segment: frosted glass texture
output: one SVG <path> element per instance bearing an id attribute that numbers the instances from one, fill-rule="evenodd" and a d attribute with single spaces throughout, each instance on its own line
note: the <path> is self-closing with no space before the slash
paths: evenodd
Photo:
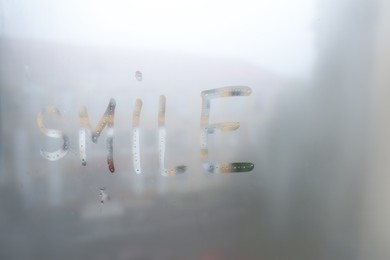
<path id="1" fill-rule="evenodd" d="M 209 1 L 54 1 L 0 0 L 0 228 L 0 259 L 333 259 L 387 259 L 389 255 L 390 146 L 390 79 L 388 71 L 390 66 L 390 4 L 385 0 L 344 0 Z"/>

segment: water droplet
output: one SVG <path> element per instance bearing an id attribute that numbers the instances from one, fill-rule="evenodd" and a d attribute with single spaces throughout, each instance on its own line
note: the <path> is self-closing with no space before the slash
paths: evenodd
<path id="1" fill-rule="evenodd" d="M 100 203 L 103 204 L 104 204 L 105 201 L 109 199 L 109 197 L 106 192 L 105 189 L 106 188 L 100 188 L 99 191 Z"/>
<path id="2" fill-rule="evenodd" d="M 135 73 L 135 77 L 138 81 L 142 81 L 143 77 L 142 72 L 140 71 L 136 71 Z"/>

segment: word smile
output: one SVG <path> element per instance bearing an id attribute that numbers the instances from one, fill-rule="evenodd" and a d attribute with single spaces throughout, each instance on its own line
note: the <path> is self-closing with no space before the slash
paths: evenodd
<path id="1" fill-rule="evenodd" d="M 208 90 L 201 92 L 202 103 L 201 108 L 200 131 L 200 154 L 204 169 L 212 173 L 247 172 L 254 170 L 254 164 L 250 162 L 230 162 L 226 163 L 210 162 L 208 154 L 208 135 L 213 134 L 218 130 L 222 132 L 237 130 L 240 126 L 239 122 L 226 122 L 210 124 L 209 120 L 211 100 L 217 98 L 241 96 L 249 96 L 252 92 L 251 87 L 241 86 L 231 86 Z M 108 170 L 114 174 L 115 170 L 113 152 L 114 123 L 116 103 L 115 99 L 111 98 L 105 112 L 94 129 L 91 126 L 86 107 L 81 105 L 79 111 L 79 149 L 80 159 L 83 166 L 87 166 L 86 139 L 87 135 L 91 137 L 93 143 L 97 143 L 100 136 L 104 128 L 107 127 L 106 136 L 107 134 L 106 145 L 108 153 L 107 158 Z M 52 138 L 63 139 L 62 147 L 55 151 L 51 152 L 42 149 L 41 154 L 44 158 L 50 161 L 56 161 L 65 157 L 68 153 L 70 145 L 70 141 L 67 135 L 63 131 L 56 129 L 47 128 L 43 123 L 45 115 L 50 115 L 61 116 L 60 112 L 55 106 L 47 106 L 38 114 L 37 123 L 40 131 L 48 137 Z M 159 161 L 159 169 L 162 176 L 174 176 L 185 172 L 187 167 L 184 165 L 165 167 L 165 157 L 166 135 L 165 118 L 166 98 L 162 94 L 159 99 L 158 124 L 158 139 Z M 141 174 L 140 137 L 140 131 L 139 127 L 142 108 L 142 99 L 136 99 L 132 120 L 132 145 L 133 167 L 136 174 Z"/>

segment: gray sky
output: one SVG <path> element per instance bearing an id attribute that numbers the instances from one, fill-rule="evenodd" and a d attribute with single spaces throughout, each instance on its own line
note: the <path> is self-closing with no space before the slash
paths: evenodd
<path id="1" fill-rule="evenodd" d="M 237 58 L 251 62 L 287 76 L 304 77 L 313 65 L 315 57 L 314 40 L 314 29 L 317 21 L 315 13 L 315 0 L 294 0 L 252 1 L 248 0 L 234 1 L 206 1 L 150 0 L 142 1 L 106 0 L 60 1 L 39 0 L 35 1 L 22 0 L 16 1 L 0 0 L 0 35 L 57 41 L 77 44 L 118 46 L 128 48 L 138 48 L 196 53 L 213 54 Z"/>

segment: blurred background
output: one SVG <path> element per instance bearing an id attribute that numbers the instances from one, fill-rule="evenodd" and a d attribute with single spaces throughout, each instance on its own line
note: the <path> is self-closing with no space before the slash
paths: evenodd
<path id="1" fill-rule="evenodd" d="M 274 260 L 295 259 L 388 259 L 390 255 L 390 209 L 389 205 L 390 132 L 390 73 L 390 4 L 384 0 L 362 0 L 190 1 L 92 1 L 0 0 L 0 232 L 0 259 L 270 259 Z M 201 91 L 231 85 L 251 86 L 252 94 L 246 97 L 232 97 L 212 100 L 210 122 L 239 121 L 241 126 L 237 131 L 209 134 L 210 159 L 219 162 L 247 161 L 256 164 L 253 172 L 212 174 L 202 168 L 200 157 L 200 135 Z M 92 126 L 96 126 L 111 98 L 116 100 L 114 135 L 114 151 L 115 173 L 110 173 L 106 163 L 106 128 L 96 145 L 87 140 L 87 166 L 82 166 L 78 150 L 79 109 L 82 104 L 87 107 Z M 70 141 L 70 151 L 66 157 L 54 162 L 47 161 L 40 154 L 41 149 L 53 151 L 61 147 L 62 141 L 47 137 L 39 129 L 36 121 L 39 113 L 48 105 L 57 106 L 63 117 L 45 116 L 46 127 L 64 130 Z M 166 95 L 166 166 L 187 165 L 186 174 L 165 178 L 158 173 L 158 95 Z M 143 101 L 140 123 L 141 176 L 134 173 L 132 161 L 132 115 L 137 97 Z"/>

